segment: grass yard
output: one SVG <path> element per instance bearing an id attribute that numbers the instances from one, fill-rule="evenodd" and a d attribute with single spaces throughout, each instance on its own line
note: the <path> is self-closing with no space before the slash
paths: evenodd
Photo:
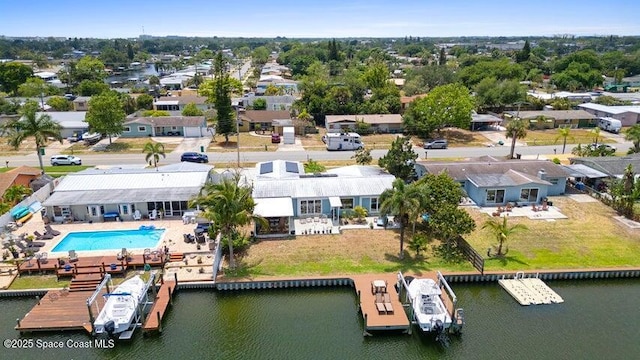
<path id="1" fill-rule="evenodd" d="M 36 146 L 34 138 L 28 138 L 23 141 L 20 145 L 18 149 L 16 149 L 8 144 L 8 137 L 0 137 L 0 156 L 16 156 L 34 153 L 36 152 Z M 52 141 L 48 141 L 47 145 L 52 143 Z"/>
<path id="2" fill-rule="evenodd" d="M 559 136 L 558 129 L 551 129 L 547 130 L 528 130 L 524 141 L 530 146 L 557 145 L 562 146 L 563 142 L 563 138 Z M 595 134 L 589 129 L 571 129 L 570 135 L 567 139 L 567 144 L 590 144 L 595 142 Z M 601 135 L 597 138 L 599 143 L 614 143 L 615 141 Z M 574 145 L 567 145 L 566 152 L 570 152 Z M 512 140 L 508 139 L 506 140 L 509 142 Z"/>
<path id="3" fill-rule="evenodd" d="M 447 128 L 438 133 L 434 133 L 432 137 L 435 139 L 447 139 L 449 147 L 478 147 L 476 146 L 484 147 L 489 140 L 483 136 L 481 132 L 472 132 L 472 131 L 454 128 Z M 423 147 L 425 140 L 418 137 L 412 137 L 412 141 L 415 146 Z"/>
<path id="4" fill-rule="evenodd" d="M 578 203 L 566 197 L 552 197 L 552 201 L 568 219 L 561 219 L 556 221 L 530 220 L 526 218 L 516 217 L 510 219 L 509 224 L 523 223 L 528 229 L 513 234 L 508 241 L 509 251 L 504 259 L 488 259 L 485 263 L 485 270 L 522 270 L 545 269 L 625 267 L 640 266 L 640 231 L 629 230 L 612 218 L 615 214 L 613 210 L 599 202 L 587 203 Z M 482 224 L 488 219 L 487 215 L 471 209 L 470 213 L 475 220 L 478 227 L 475 232 L 466 237 L 470 244 L 484 256 L 487 248 L 496 243 L 489 230 L 481 230 Z"/>
<path id="5" fill-rule="evenodd" d="M 43 275 L 34 273 L 33 275 L 23 274 L 21 275 L 14 280 L 10 287 L 10 290 L 32 289 L 61 288 L 65 286 L 69 286 L 71 280 L 57 280 L 56 275 Z"/>
<path id="6" fill-rule="evenodd" d="M 404 260 L 400 261 L 398 257 L 399 245 L 399 230 L 359 230 L 344 230 L 341 235 L 321 235 L 299 236 L 292 240 L 267 240 L 252 244 L 246 255 L 238 259 L 239 268 L 231 276 L 239 278 L 303 276 L 342 275 L 365 273 L 387 273 L 401 270 L 420 274 L 424 272 L 442 269 L 465 271 L 474 270 L 468 262 L 456 264 L 444 263 L 439 259 L 434 257 L 430 250 L 418 257 L 405 247 Z M 410 230 L 405 237 L 409 238 Z"/>
<path id="7" fill-rule="evenodd" d="M 266 134 L 252 135 L 246 132 L 240 132 L 240 147 L 241 151 L 273 151 L 277 150 L 279 144 L 271 144 L 271 134 L 267 132 L 264 133 Z M 207 151 L 216 152 L 229 152 L 236 151 L 237 147 L 237 136 L 233 135 L 229 136 L 229 143 L 225 142 L 224 136 L 217 135 L 207 148 Z"/>
<path id="8" fill-rule="evenodd" d="M 108 145 L 105 150 L 99 152 L 124 153 L 134 154 L 138 153 L 142 154 L 145 144 L 149 142 L 157 143 L 159 142 L 149 138 L 118 138 Z M 80 154 L 95 153 L 91 146 L 84 145 L 84 142 L 77 142 L 62 152 L 64 154 L 71 154 L 76 155 Z M 167 154 L 174 150 L 179 144 L 179 142 L 163 142 L 165 153 Z"/>

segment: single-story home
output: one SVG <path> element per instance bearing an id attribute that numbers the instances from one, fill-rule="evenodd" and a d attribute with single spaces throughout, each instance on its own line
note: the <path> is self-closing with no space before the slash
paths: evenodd
<path id="1" fill-rule="evenodd" d="M 379 198 L 383 191 L 391 188 L 395 177 L 376 166 L 368 166 L 354 165 L 332 169 L 320 174 L 306 174 L 302 163 L 294 161 L 275 160 L 267 162 L 258 163 L 254 169 L 248 170 L 243 174 L 246 182 L 253 184 L 253 197 L 256 203 L 254 213 L 267 219 L 270 225 L 269 229 L 257 228 L 256 232 L 257 236 L 272 236 L 294 234 L 294 218 L 314 219 L 319 217 L 326 218 L 329 224 L 335 225 L 339 224 L 340 216 L 358 206 L 362 206 L 371 214 L 379 214 L 380 202 Z"/>
<path id="2" fill-rule="evenodd" d="M 164 218 L 179 218 L 189 209 L 187 201 L 198 195 L 204 185 L 212 180 L 212 166 L 185 162 L 156 168 L 138 169 L 115 168 L 109 169 L 89 169 L 66 175 L 55 188 L 49 198 L 43 202 L 47 215 L 51 221 L 61 222 L 66 221 L 105 221 L 105 213 L 109 219 L 118 217 L 122 220 L 132 220 L 137 210 L 144 218 L 153 210 L 161 211 Z"/>
<path id="3" fill-rule="evenodd" d="M 509 202 L 514 202 L 520 204 L 538 204 L 545 197 L 563 194 L 569 174 L 563 167 L 547 160 L 502 160 L 488 156 L 459 162 L 441 162 L 419 161 L 415 164 L 416 173 L 419 178 L 429 174 L 437 174 L 445 172 L 461 185 L 471 199 L 479 206 L 490 206 L 505 205 Z"/>
<path id="4" fill-rule="evenodd" d="M 242 107 L 247 108 L 253 106 L 254 101 L 258 99 L 264 99 L 266 103 L 266 110 L 285 110 L 290 111 L 291 108 L 296 99 L 293 95 L 271 96 L 257 96 L 254 94 L 247 94 L 240 98 L 233 98 L 232 103 L 236 104 Z"/>
<path id="5" fill-rule="evenodd" d="M 636 105 L 630 106 L 611 106 L 592 103 L 587 103 L 578 105 L 579 108 L 596 116 L 597 117 L 609 117 L 620 120 L 623 126 L 632 126 L 640 122 L 640 106 Z"/>
<path id="6" fill-rule="evenodd" d="M 125 137 L 165 136 L 201 137 L 208 136 L 207 124 L 204 116 L 168 116 L 164 117 L 138 117 L 127 120 L 124 124 L 124 129 L 120 136 Z"/>
<path id="7" fill-rule="evenodd" d="M 622 178 L 626 169 L 630 164 L 635 174 L 640 173 L 640 154 L 632 154 L 622 157 L 607 156 L 603 157 L 590 157 L 570 158 L 570 164 L 581 164 L 603 173 L 612 178 Z"/>
<path id="8" fill-rule="evenodd" d="M 598 117 L 584 110 L 545 110 L 541 111 L 506 111 L 504 115 L 506 119 L 514 119 L 517 117 L 524 120 L 528 120 L 531 127 L 539 129 L 567 127 L 574 128 L 591 128 L 597 126 Z"/>
<path id="9" fill-rule="evenodd" d="M 473 131 L 482 130 L 492 126 L 497 126 L 502 124 L 503 120 L 495 115 L 489 114 L 482 114 L 472 113 L 471 128 L 470 130 Z"/>
<path id="10" fill-rule="evenodd" d="M 276 111 L 270 110 L 239 110 L 239 117 L 240 122 L 239 127 L 239 132 L 245 132 L 254 131 L 258 129 L 272 131 L 274 124 L 274 120 L 291 120 L 290 112 L 280 110 Z"/>
<path id="11" fill-rule="evenodd" d="M 195 104 L 198 109 L 205 111 L 213 107 L 213 105 L 207 103 L 207 97 L 194 95 L 181 95 L 183 96 L 160 97 L 154 101 L 153 106 L 153 110 L 175 111 L 182 111 L 186 105 L 191 103 Z"/>
<path id="12" fill-rule="evenodd" d="M 326 130 L 329 132 L 353 131 L 357 130 L 357 122 L 363 122 L 370 125 L 373 132 L 386 133 L 401 133 L 403 129 L 402 115 L 398 114 L 367 114 L 363 115 L 327 115 L 325 119 Z"/>
<path id="13" fill-rule="evenodd" d="M 417 95 L 409 96 L 401 96 L 400 100 L 401 102 L 401 108 L 400 113 L 404 113 L 410 104 L 417 99 L 420 98 L 427 96 L 427 94 L 415 94 Z"/>
<path id="14" fill-rule="evenodd" d="M 30 186 L 33 181 L 41 176 L 43 172 L 39 168 L 35 168 L 26 166 L 21 166 L 0 174 L 0 197 L 6 192 L 6 190 L 12 186 L 24 186 L 30 189 Z"/>
<path id="15" fill-rule="evenodd" d="M 90 125 L 85 121 L 86 117 L 86 112 L 82 111 L 74 111 L 72 112 L 40 112 L 36 114 L 37 118 L 41 115 L 47 115 L 51 117 L 51 120 L 57 123 L 61 126 L 61 137 L 66 138 L 76 136 L 88 131 Z"/>

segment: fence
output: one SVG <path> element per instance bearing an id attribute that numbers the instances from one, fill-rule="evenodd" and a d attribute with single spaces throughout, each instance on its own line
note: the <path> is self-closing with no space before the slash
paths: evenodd
<path id="1" fill-rule="evenodd" d="M 480 273 L 484 275 L 484 259 L 465 239 L 460 236 L 456 240 L 457 246 L 462 252 L 466 259 L 471 262 L 471 263 Z"/>
<path id="2" fill-rule="evenodd" d="M 56 179 L 41 188 L 28 197 L 24 199 L 18 204 L 15 206 L 23 206 L 27 207 L 32 204 L 36 202 L 44 202 L 48 198 L 59 181 L 59 179 Z M 6 225 L 14 220 L 9 212 L 8 212 L 0 216 L 0 229 L 4 229 Z"/>

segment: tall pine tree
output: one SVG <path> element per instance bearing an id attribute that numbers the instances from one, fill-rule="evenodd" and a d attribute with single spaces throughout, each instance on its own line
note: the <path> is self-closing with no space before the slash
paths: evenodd
<path id="1" fill-rule="evenodd" d="M 233 113 L 231 105 L 230 92 L 229 76 L 226 70 L 226 62 L 223 57 L 222 52 L 218 52 L 215 59 L 214 70 L 215 77 L 217 80 L 215 86 L 215 106 L 217 113 L 216 133 L 224 135 L 227 144 L 229 140 L 229 135 L 235 132 L 235 126 Z"/>
<path id="2" fill-rule="evenodd" d="M 443 46 L 440 50 L 439 59 L 439 65 L 442 65 L 440 66 L 446 65 L 446 54 L 445 49 Z"/>

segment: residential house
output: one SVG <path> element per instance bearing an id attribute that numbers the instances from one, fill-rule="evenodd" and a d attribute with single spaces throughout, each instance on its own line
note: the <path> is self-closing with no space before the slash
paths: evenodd
<path id="1" fill-rule="evenodd" d="M 401 102 L 401 108 L 399 112 L 404 113 L 410 104 L 415 100 L 419 98 L 427 96 L 427 94 L 416 94 L 418 95 L 408 96 L 401 96 L 400 100 Z"/>
<path id="2" fill-rule="evenodd" d="M 38 168 L 29 167 L 25 166 L 21 166 L 0 174 L 0 197 L 5 193 L 7 189 L 13 186 L 26 186 L 28 189 L 33 181 L 41 176 L 43 172 Z"/>
<path id="3" fill-rule="evenodd" d="M 597 126 L 598 117 L 584 110 L 545 110 L 541 111 L 507 111 L 503 114 L 507 120 L 518 118 L 529 121 L 529 123 L 531 128 L 541 129 L 550 128 L 570 127 L 571 128 L 591 128 Z M 589 103 L 585 105 L 592 105 Z"/>
<path id="4" fill-rule="evenodd" d="M 295 234 L 294 218 L 298 218 L 316 221 L 320 218 L 327 219 L 328 226 L 337 226 L 344 211 L 350 211 L 357 206 L 362 206 L 372 215 L 379 214 L 380 206 L 380 194 L 391 187 L 395 177 L 376 166 L 366 166 L 356 165 L 332 169 L 320 174 L 306 174 L 302 163 L 293 161 L 275 160 L 256 164 L 256 168 L 248 170 L 243 174 L 246 182 L 253 184 L 253 197 L 256 203 L 254 213 L 267 219 L 270 225 L 268 229 L 256 228 L 256 236 L 278 236 Z"/>
<path id="5" fill-rule="evenodd" d="M 622 178 L 626 169 L 630 164 L 635 174 L 640 171 L 640 154 L 633 154 L 622 157 L 607 156 L 605 157 L 592 157 L 570 158 L 570 164 L 582 164 L 592 169 L 603 173 L 612 178 Z"/>
<path id="6" fill-rule="evenodd" d="M 471 116 L 472 117 L 471 124 L 471 131 L 475 131 L 489 129 L 493 127 L 501 125 L 503 120 L 495 115 L 489 114 L 478 114 L 474 112 Z"/>
<path id="7" fill-rule="evenodd" d="M 246 132 L 259 130 L 270 131 L 273 129 L 273 124 L 274 120 L 291 120 L 290 111 L 255 110 L 239 110 L 239 118 L 240 122 L 239 127 L 239 132 Z"/>
<path id="8" fill-rule="evenodd" d="M 77 136 L 89 130 L 89 125 L 86 121 L 86 112 L 80 111 L 76 111 L 74 112 L 55 112 L 37 113 L 36 117 L 45 114 L 50 116 L 51 120 L 57 123 L 61 126 L 61 136 L 65 138 Z"/>
<path id="9" fill-rule="evenodd" d="M 502 160 L 488 156 L 459 162 L 441 162 L 419 161 L 415 164 L 416 173 L 419 178 L 429 174 L 437 174 L 445 172 L 461 185 L 469 197 L 479 206 L 490 206 L 505 205 L 509 202 L 521 204 L 538 204 L 545 197 L 563 194 L 569 174 L 563 167 L 547 160 Z"/>
<path id="10" fill-rule="evenodd" d="M 281 76 L 275 75 L 262 75 L 259 79 L 256 84 L 256 95 L 263 95 L 268 87 L 272 85 L 279 88 L 282 88 L 285 94 L 294 95 L 298 94 L 298 84 L 295 80 L 285 79 Z"/>
<path id="11" fill-rule="evenodd" d="M 245 108 L 252 107 L 255 100 L 260 99 L 264 99 L 266 103 L 266 110 L 285 110 L 290 111 L 291 108 L 296 99 L 293 95 L 271 96 L 257 96 L 251 92 L 250 94 L 246 94 L 241 98 L 233 98 L 232 103 Z"/>
<path id="12" fill-rule="evenodd" d="M 358 127 L 358 122 L 362 122 L 369 125 L 372 132 L 383 133 L 401 133 L 403 129 L 402 115 L 398 114 L 366 114 L 362 115 L 327 115 L 325 119 L 326 128 L 328 132 L 357 131 Z"/>
<path id="13" fill-rule="evenodd" d="M 89 169 L 66 175 L 54 189 L 50 197 L 42 203 L 51 221 L 61 222 L 66 221 L 90 221 L 99 222 L 104 221 L 104 215 L 116 214 L 121 220 L 132 220 L 136 210 L 145 216 L 154 210 L 162 212 L 162 216 L 168 218 L 179 218 L 189 209 L 188 201 L 199 194 L 205 184 L 212 181 L 212 166 L 185 162 L 156 168 L 134 169 L 121 168 L 103 169 Z"/>
<path id="14" fill-rule="evenodd" d="M 120 136 L 126 137 L 168 136 L 199 137 L 208 136 L 208 132 L 206 120 L 204 116 L 193 116 L 189 117 L 183 116 L 167 116 L 163 117 L 138 117 L 127 120 L 124 124 L 124 129 Z"/>
<path id="15" fill-rule="evenodd" d="M 154 100 L 153 107 L 154 110 L 172 111 L 182 111 L 186 105 L 193 103 L 199 109 L 203 111 L 209 110 L 213 105 L 207 103 L 207 97 L 194 95 L 183 95 L 181 96 L 170 96 L 160 97 Z"/>
<path id="16" fill-rule="evenodd" d="M 84 112 L 88 111 L 88 103 L 91 98 L 90 96 L 78 96 L 80 97 L 76 97 L 73 101 L 73 105 L 74 111 L 84 111 Z"/>
<path id="17" fill-rule="evenodd" d="M 599 118 L 602 117 L 609 117 L 620 120 L 623 126 L 632 126 L 640 122 L 640 106 L 637 105 L 633 106 L 611 106 L 592 103 L 586 103 L 578 105 L 579 108 L 594 115 Z"/>

